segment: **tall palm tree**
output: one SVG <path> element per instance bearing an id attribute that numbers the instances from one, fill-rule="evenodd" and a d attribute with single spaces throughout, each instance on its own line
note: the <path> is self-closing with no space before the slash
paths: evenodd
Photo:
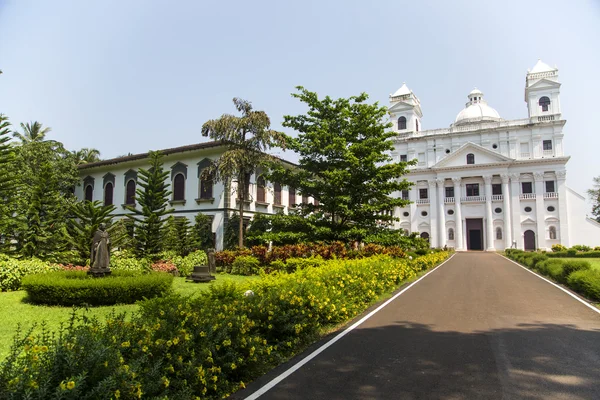
<path id="1" fill-rule="evenodd" d="M 40 142 L 45 141 L 46 134 L 50 132 L 51 128 L 47 127 L 43 127 L 42 124 L 37 121 L 29 123 L 20 123 L 23 133 L 14 132 L 12 136 L 20 140 L 22 144 L 34 142 Z"/>
<path id="2" fill-rule="evenodd" d="M 72 151 L 75 157 L 75 161 L 76 165 L 80 165 L 100 161 L 100 154 L 99 150 L 91 148 L 83 148 L 78 151 Z"/>

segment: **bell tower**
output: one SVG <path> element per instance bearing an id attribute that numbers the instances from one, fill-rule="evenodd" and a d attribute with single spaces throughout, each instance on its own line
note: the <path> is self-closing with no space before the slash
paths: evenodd
<path id="1" fill-rule="evenodd" d="M 561 84 L 558 80 L 558 69 L 549 66 L 539 59 L 533 69 L 529 70 L 526 77 L 525 98 L 528 108 L 529 118 L 536 118 L 540 122 L 544 121 L 557 120 L 561 118 L 560 97 L 560 88 Z"/>
<path id="2" fill-rule="evenodd" d="M 407 133 L 415 133 L 422 130 L 421 123 L 422 113 L 419 100 L 409 88 L 404 83 L 394 94 L 390 94 L 389 98 L 390 100 L 389 113 L 393 124 L 393 128 L 398 134 Z"/>

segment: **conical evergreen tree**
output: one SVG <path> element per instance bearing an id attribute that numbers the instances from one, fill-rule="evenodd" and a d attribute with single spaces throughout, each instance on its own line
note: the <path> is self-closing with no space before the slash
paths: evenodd
<path id="1" fill-rule="evenodd" d="M 205 250 L 209 248 L 214 248 L 215 245 L 213 239 L 212 230 L 211 226 L 212 222 L 211 218 L 204 214 L 198 213 L 195 218 L 194 224 L 192 226 L 190 230 L 190 245 L 193 250 Z"/>
<path id="2" fill-rule="evenodd" d="M 165 222 L 164 216 L 173 211 L 173 209 L 167 209 L 168 203 L 168 199 L 171 193 L 166 182 L 169 173 L 163 169 L 162 154 L 156 150 L 149 153 L 150 163 L 150 167 L 148 170 L 140 168 L 138 172 L 138 187 L 136 191 L 136 197 L 139 207 L 127 206 L 135 214 L 127 216 L 134 221 L 135 229 L 136 252 L 139 257 L 145 257 L 156 258 L 162 250 L 163 244 L 163 229 Z"/>
<path id="3" fill-rule="evenodd" d="M 115 210 L 115 205 L 104 206 L 100 201 L 89 202 L 89 201 L 76 202 L 72 208 L 73 218 L 70 218 L 67 227 L 70 235 L 73 248 L 78 252 L 82 262 L 88 259 L 90 256 L 92 240 L 95 233 L 101 224 L 110 225 L 112 221 L 111 213 Z"/>
<path id="4" fill-rule="evenodd" d="M 178 218 L 171 216 L 167 220 L 165 226 L 165 230 L 163 246 L 164 250 L 173 252 L 182 257 L 190 253 L 190 223 L 188 219 L 184 217 L 182 218 Z"/>
<path id="5" fill-rule="evenodd" d="M 10 241 L 4 236 L 8 230 L 9 220 L 12 216 L 12 209 L 15 186 L 16 181 L 14 173 L 16 169 L 14 165 L 15 160 L 13 148 L 9 142 L 10 138 L 10 124 L 6 116 L 0 114 L 0 249 L 10 245 Z"/>

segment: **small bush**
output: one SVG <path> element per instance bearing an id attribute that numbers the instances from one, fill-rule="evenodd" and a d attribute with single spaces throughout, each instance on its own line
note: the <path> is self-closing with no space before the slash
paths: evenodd
<path id="1" fill-rule="evenodd" d="M 254 275 L 258 273 L 260 269 L 260 264 L 259 260 L 255 257 L 251 256 L 240 256 L 235 259 L 231 267 L 230 273 L 240 275 Z"/>
<path id="2" fill-rule="evenodd" d="M 151 264 L 150 260 L 146 259 L 140 259 L 126 255 L 124 256 L 118 255 L 111 257 L 109 267 L 110 265 L 111 270 L 116 271 L 143 272 L 151 269 Z"/>
<path id="3" fill-rule="evenodd" d="M 548 275 L 549 274 L 548 269 L 549 271 L 550 266 L 555 265 L 561 266 L 562 267 L 564 263 L 562 260 L 556 259 L 550 259 L 537 263 L 535 269 L 537 271 L 544 275 Z"/>
<path id="4" fill-rule="evenodd" d="M 161 272 L 168 273 L 174 276 L 179 276 L 179 272 L 177 268 L 173 262 L 169 261 L 158 261 L 154 263 L 153 263 L 151 267 L 152 271 L 157 272 Z"/>
<path id="5" fill-rule="evenodd" d="M 586 252 L 591 250 L 591 247 L 590 247 L 586 245 L 574 245 L 570 248 L 577 251 L 578 252 Z"/>
<path id="6" fill-rule="evenodd" d="M 568 261 L 564 261 L 564 275 L 565 273 L 564 281 L 566 282 L 568 276 L 572 273 L 576 271 L 587 270 L 591 269 L 591 265 L 588 261 L 578 260 L 566 260 Z"/>
<path id="7" fill-rule="evenodd" d="M 306 258 L 289 258 L 285 263 L 285 270 L 290 273 L 307 268 L 320 267 L 326 262 L 319 256 L 314 257 Z"/>
<path id="8" fill-rule="evenodd" d="M 144 274 L 128 271 L 113 271 L 112 276 L 101 278 L 92 278 L 86 272 L 78 271 L 64 271 L 30 275 L 23 278 L 22 286 L 27 291 L 29 300 L 38 304 L 60 305 L 67 306 L 88 304 L 95 306 L 100 305 L 129 304 L 144 298 L 150 298 L 163 295 L 170 290 L 173 279 L 172 275 L 164 273 L 152 273 Z"/>
<path id="9" fill-rule="evenodd" d="M 201 250 L 196 251 L 192 252 L 182 259 L 179 264 L 175 263 L 179 271 L 180 275 L 186 277 L 190 275 L 193 271 L 194 266 L 199 266 L 208 265 L 207 256 L 205 252 Z"/>
<path id="10" fill-rule="evenodd" d="M 524 263 L 529 267 L 531 268 L 535 268 L 536 264 L 543 261 L 545 261 L 549 258 L 547 256 L 543 254 L 533 253 L 525 253 L 527 254 L 524 259 Z"/>
<path id="11" fill-rule="evenodd" d="M 575 249 L 568 249 L 566 252 L 568 257 L 572 257 L 577 255 L 577 250 Z"/>
<path id="12" fill-rule="evenodd" d="M 567 249 L 566 247 L 560 244 L 555 244 L 551 246 L 552 251 L 555 252 L 566 251 Z"/>
<path id="13" fill-rule="evenodd" d="M 48 263 L 35 258 L 19 260 L 9 257 L 0 258 L 0 291 L 10 291 L 19 290 L 21 287 L 21 281 L 25 276 L 38 273 L 42 273 L 54 271 L 58 271 L 62 269 L 59 265 Z"/>
<path id="14" fill-rule="evenodd" d="M 564 264 L 552 263 L 547 265 L 546 266 L 545 271 L 547 275 L 553 279 L 554 280 L 558 282 L 564 283 Z"/>
<path id="15" fill-rule="evenodd" d="M 567 282 L 571 288 L 589 298 L 596 301 L 600 301 L 600 271 L 590 269 L 586 270 L 582 270 L 576 271 L 569 275 Z"/>

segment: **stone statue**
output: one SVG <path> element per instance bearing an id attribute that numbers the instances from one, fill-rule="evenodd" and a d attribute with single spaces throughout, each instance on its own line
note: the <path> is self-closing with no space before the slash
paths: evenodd
<path id="1" fill-rule="evenodd" d="M 90 261 L 90 267 L 89 274 L 96 276 L 101 276 L 110 275 L 111 272 L 109 267 L 110 261 L 110 241 L 108 233 L 106 232 L 104 224 L 100 224 L 99 228 L 95 233 L 92 241 Z"/>
<path id="2" fill-rule="evenodd" d="M 210 273 L 215 273 L 216 271 L 216 265 L 215 254 L 215 250 L 214 248 L 210 248 L 206 251 L 207 255 L 207 259 Z"/>

